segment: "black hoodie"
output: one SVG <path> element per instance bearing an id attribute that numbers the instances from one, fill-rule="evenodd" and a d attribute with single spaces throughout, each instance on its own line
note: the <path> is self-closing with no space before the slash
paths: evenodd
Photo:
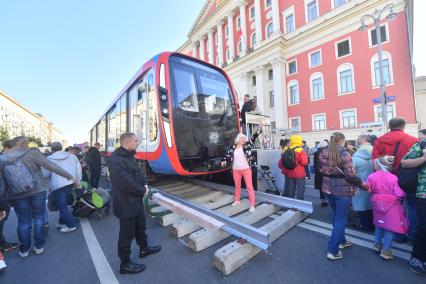
<path id="1" fill-rule="evenodd" d="M 112 154 L 108 162 L 108 165 L 113 194 L 113 212 L 116 217 L 123 219 L 135 217 L 143 212 L 143 197 L 145 193 L 145 184 L 146 184 L 144 175 L 140 169 L 135 158 L 134 159 L 135 152 L 127 150 L 119 146 Z"/>

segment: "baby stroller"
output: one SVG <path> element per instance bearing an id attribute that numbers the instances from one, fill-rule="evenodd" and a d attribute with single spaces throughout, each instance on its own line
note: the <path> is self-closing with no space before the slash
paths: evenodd
<path id="1" fill-rule="evenodd" d="M 96 212 L 98 219 L 100 219 L 105 215 L 110 215 L 110 194 L 105 190 L 101 188 L 89 188 L 88 184 L 82 181 L 82 187 L 79 189 L 75 189 L 75 201 L 72 207 L 73 209 L 72 214 L 76 217 L 87 217 Z"/>

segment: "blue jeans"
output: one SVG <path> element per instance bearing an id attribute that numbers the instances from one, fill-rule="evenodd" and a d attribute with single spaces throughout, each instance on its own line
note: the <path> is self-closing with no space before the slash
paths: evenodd
<path id="1" fill-rule="evenodd" d="M 73 187 L 73 185 L 72 184 L 55 190 L 53 192 L 54 199 L 59 211 L 60 220 L 59 221 L 60 224 L 63 224 L 70 228 L 75 227 L 76 223 L 74 218 L 69 210 L 67 202 L 68 196 Z"/>
<path id="2" fill-rule="evenodd" d="M 375 244 L 378 244 L 382 246 L 382 248 L 387 250 L 391 249 L 393 238 L 394 233 L 385 229 L 377 227 L 375 229 Z"/>
<path id="3" fill-rule="evenodd" d="M 35 247 L 39 249 L 44 247 L 45 241 L 44 236 L 45 238 L 44 223 L 45 218 L 44 216 L 46 208 L 46 191 L 44 191 L 25 198 L 19 199 L 12 202 L 16 214 L 18 218 L 18 229 L 17 227 L 18 238 L 20 242 L 20 252 L 27 252 L 31 247 L 31 232 L 30 227 L 33 222 L 34 224 L 33 230 L 34 232 L 34 237 Z"/>
<path id="4" fill-rule="evenodd" d="M 345 233 L 345 228 L 348 223 L 349 212 L 352 202 L 352 197 L 346 196 L 338 196 L 334 195 L 326 194 L 326 197 L 333 212 L 332 222 L 333 226 L 332 232 L 328 244 L 328 251 L 333 254 L 337 254 L 339 250 L 339 245 L 346 242 Z"/>

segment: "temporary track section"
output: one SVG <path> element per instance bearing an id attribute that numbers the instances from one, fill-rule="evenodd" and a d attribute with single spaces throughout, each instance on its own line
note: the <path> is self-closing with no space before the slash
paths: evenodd
<path id="1" fill-rule="evenodd" d="M 188 245 L 194 252 L 199 252 L 211 247 L 233 235 L 239 238 L 218 249 L 214 252 L 213 262 L 216 268 L 226 275 L 230 274 L 254 257 L 261 251 L 269 248 L 272 242 L 279 238 L 292 228 L 304 220 L 312 211 L 312 203 L 310 202 L 286 198 L 260 192 L 256 192 L 256 211 L 252 213 L 248 212 L 249 206 L 248 196 L 244 189 L 241 195 L 241 204 L 232 207 L 234 187 L 193 179 L 181 178 L 169 179 L 155 183 L 150 187 L 158 192 L 152 195 L 152 201 L 160 206 L 152 207 L 150 212 L 159 215 L 159 223 L 163 226 L 171 226 L 172 235 L 178 238 L 185 238 Z"/>

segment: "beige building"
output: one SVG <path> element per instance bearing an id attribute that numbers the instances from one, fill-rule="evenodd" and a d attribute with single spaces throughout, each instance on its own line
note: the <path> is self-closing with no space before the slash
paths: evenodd
<path id="1" fill-rule="evenodd" d="M 418 121 L 420 124 L 422 129 L 426 128 L 426 76 L 423 76 L 415 78 L 415 89 L 416 99 L 417 113 Z"/>
<path id="2" fill-rule="evenodd" d="M 48 122 L 41 113 L 34 113 L 19 102 L 0 89 L 0 127 L 8 132 L 11 138 L 21 135 L 32 136 L 36 138 L 40 138 L 41 142 L 45 145 L 49 142 L 58 141 L 65 142 L 61 131 L 56 128 L 52 122 Z"/>

